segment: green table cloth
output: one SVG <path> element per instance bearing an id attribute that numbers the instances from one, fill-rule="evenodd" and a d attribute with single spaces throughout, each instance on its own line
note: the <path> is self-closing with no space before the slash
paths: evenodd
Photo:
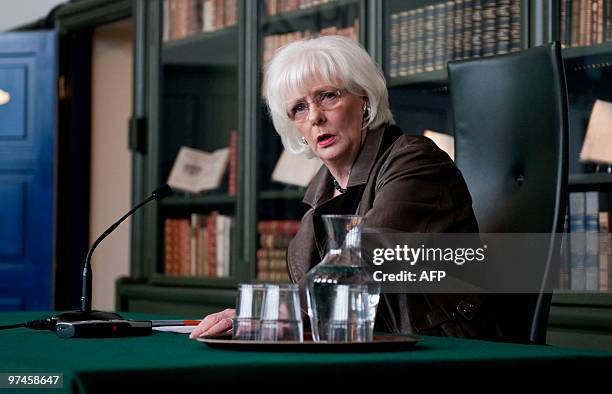
<path id="1" fill-rule="evenodd" d="M 599 378 L 607 378 L 612 371 L 612 352 L 560 348 L 549 346 L 523 345 L 450 338 L 426 337 L 411 350 L 371 353 L 279 353 L 212 349 L 205 344 L 188 338 L 185 334 L 158 332 L 146 337 L 99 339 L 61 339 L 53 332 L 19 328 L 0 331 L 0 373 L 63 373 L 64 384 L 63 389 L 30 390 L 34 392 L 54 392 L 111 393 L 132 390 L 136 392 L 174 392 L 185 389 L 207 392 L 219 387 L 229 390 L 274 388 L 295 391 L 301 387 L 307 389 L 344 388 L 388 387 L 426 381 L 437 386 L 448 384 L 458 388 L 468 388 L 486 378 L 500 378 L 504 384 L 520 384 L 532 378 L 541 378 L 559 381 L 575 378 L 586 383 Z M 48 312 L 6 312 L 0 314 L 0 325 L 23 322 L 52 315 Z M 138 319 L 155 319 L 172 317 L 125 313 L 124 317 Z M 23 393 L 30 389 L 17 389 L 13 391 Z"/>

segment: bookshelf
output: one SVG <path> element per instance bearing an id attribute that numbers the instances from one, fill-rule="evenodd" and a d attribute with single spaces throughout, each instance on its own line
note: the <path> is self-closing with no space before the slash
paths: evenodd
<path id="1" fill-rule="evenodd" d="M 425 72 L 411 75 L 407 76 L 400 76 L 390 79 L 387 86 L 391 88 L 409 85 L 423 84 L 427 83 L 445 85 L 448 77 L 446 70 L 434 70 L 436 71 Z"/>
<path id="2" fill-rule="evenodd" d="M 605 0 L 562 0 L 551 3 L 558 22 L 555 38 L 562 42 L 568 88 L 570 116 L 569 155 L 570 162 L 568 186 L 570 194 L 569 221 L 569 233 L 581 235 L 582 230 L 572 231 L 585 223 L 586 244 L 585 256 L 571 256 L 569 263 L 572 271 L 564 289 L 555 292 L 551 309 L 549 342 L 555 344 L 612 348 L 609 334 L 612 329 L 612 295 L 608 282 L 612 257 L 609 252 L 609 246 L 612 241 L 609 233 L 604 236 L 602 232 L 609 218 L 612 185 L 612 174 L 599 170 L 596 164 L 580 160 L 580 153 L 595 100 L 612 101 L 612 92 L 606 84 L 612 70 L 612 30 L 610 25 L 612 21 L 612 2 Z M 585 214 L 581 224 L 580 212 L 581 208 L 571 207 L 571 197 L 575 201 L 585 199 Z M 571 280 L 572 273 L 582 275 L 585 270 L 586 283 Z M 594 245 L 596 254 L 589 260 Z M 596 241 L 598 236 L 600 242 L 589 243 L 589 239 Z M 575 249 L 581 250 L 580 242 Z"/>
<path id="3" fill-rule="evenodd" d="M 570 174 L 569 179 L 569 188 L 570 192 L 591 191 L 612 192 L 612 174 L 608 173 L 590 173 L 588 174 Z"/>
<path id="4" fill-rule="evenodd" d="M 586 47 L 565 47 L 563 50 L 563 57 L 568 60 L 570 59 L 579 58 L 587 56 L 598 55 L 604 55 L 609 54 L 612 50 L 612 42 L 605 42 L 603 43 L 597 44 Z"/>
<path id="5" fill-rule="evenodd" d="M 237 130 L 235 195 L 229 196 L 229 179 L 224 179 L 220 188 L 200 195 L 177 195 L 146 211 L 133 228 L 133 277 L 118 282 L 118 307 L 123 310 L 150 312 L 180 311 L 199 315 L 233 305 L 236 283 L 258 281 L 258 251 L 262 249 L 259 222 L 299 221 L 307 207 L 301 203 L 305 189 L 272 181 L 270 177 L 283 147 L 267 116 L 261 98 L 261 71 L 272 50 L 290 40 L 318 34 L 345 34 L 361 42 L 380 62 L 388 82 L 391 107 L 397 123 L 408 133 L 420 134 L 426 129 L 452 134 L 451 110 L 444 65 L 450 60 L 519 50 L 561 37 L 561 10 L 559 1 L 544 1 L 547 12 L 539 12 L 539 5 L 523 0 L 467 0 L 463 1 L 415 0 L 408 2 L 399 0 L 261 1 L 209 1 L 231 11 L 233 16 L 203 16 L 204 2 L 193 0 L 177 1 L 185 7 L 199 7 L 201 22 L 189 22 L 189 28 L 172 29 L 178 20 L 190 20 L 186 10 L 175 11 L 170 18 L 169 3 L 162 0 L 137 1 L 135 13 L 143 29 L 135 72 L 142 77 L 143 115 L 147 120 L 148 137 L 142 165 L 134 168 L 135 190 L 144 195 L 166 179 L 179 146 L 186 145 L 207 151 L 229 146 L 229 130 Z M 611 100 L 612 90 L 604 81 L 609 79 L 612 42 L 569 47 L 563 49 L 571 98 L 570 191 L 612 191 L 612 174 L 593 174 L 593 167 L 577 160 L 593 97 Z M 209 216 L 213 211 L 233 218 L 228 276 L 222 277 L 167 276 L 164 272 L 165 239 L 164 226 L 167 218 L 190 218 L 192 213 Z M 582 314 L 595 309 L 605 324 L 612 302 L 609 293 L 565 291 L 554 293 L 551 324 L 555 340 L 560 343 L 571 337 L 563 335 L 577 328 L 567 324 L 568 313 L 576 312 L 575 324 L 579 325 Z M 415 31 L 400 18 L 416 18 L 424 15 Z M 213 28 L 202 32 L 204 18 Z M 456 4 L 462 4 L 462 14 L 458 17 Z M 453 46 L 441 46 L 442 42 L 452 40 Z M 542 33 L 548 26 L 556 27 L 549 33 Z M 585 333 L 594 327 L 583 326 Z"/>
<path id="6" fill-rule="evenodd" d="M 236 197 L 222 194 L 215 195 L 214 193 L 210 195 L 205 195 L 201 196 L 197 195 L 187 196 L 172 196 L 165 199 L 160 202 L 162 207 L 191 207 L 207 205 L 230 204 L 236 204 Z"/>

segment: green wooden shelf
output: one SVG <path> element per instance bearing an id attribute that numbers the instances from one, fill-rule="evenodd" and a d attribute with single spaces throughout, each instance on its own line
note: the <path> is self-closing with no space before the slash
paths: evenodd
<path id="1" fill-rule="evenodd" d="M 603 307 L 612 309 L 612 291 L 604 292 L 583 291 L 567 290 L 556 290 L 553 292 L 552 305 L 578 306 L 587 305 L 591 307 Z"/>
<path id="2" fill-rule="evenodd" d="M 117 301 L 116 308 L 120 311 L 131 311 L 147 313 L 159 313 L 197 317 L 220 311 L 225 308 L 234 307 L 236 298 L 236 287 L 230 288 L 197 287 L 161 285 L 155 285 L 148 283 L 142 283 L 129 278 L 121 278 L 117 283 Z"/>
<path id="3" fill-rule="evenodd" d="M 597 55 L 608 54 L 612 54 L 612 42 L 605 42 L 605 43 L 587 46 L 579 47 L 570 47 L 562 49 L 562 55 L 564 59 L 568 60 Z"/>
<path id="4" fill-rule="evenodd" d="M 433 84 L 441 84 L 443 85 L 447 83 L 447 79 L 448 77 L 446 69 L 441 70 L 437 70 L 429 72 L 420 73 L 407 76 L 403 76 L 399 77 L 389 78 L 388 83 L 388 87 L 395 87 L 404 85 L 419 84 L 424 84 L 428 83 Z"/>
<path id="5" fill-rule="evenodd" d="M 305 189 L 287 189 L 285 190 L 265 190 L 260 192 L 259 196 L 261 199 L 265 199 L 269 200 L 274 199 L 297 199 L 301 200 L 304 196 L 305 192 Z"/>
<path id="6" fill-rule="evenodd" d="M 192 196 L 177 196 L 169 197 L 165 199 L 160 202 L 163 207 L 187 207 L 207 205 L 232 204 L 236 203 L 236 196 L 220 195 L 210 194 L 212 195 Z"/>
<path id="7" fill-rule="evenodd" d="M 151 275 L 149 282 L 155 285 L 178 285 L 186 287 L 199 287 L 227 289 L 237 289 L 238 282 L 235 278 L 229 277 L 202 277 L 180 276 L 168 276 L 160 274 Z"/>
<path id="8" fill-rule="evenodd" d="M 232 35 L 237 34 L 237 26 L 233 26 L 227 28 L 209 32 L 201 32 L 190 35 L 179 39 L 175 39 L 164 42 L 162 46 L 162 50 L 167 50 L 178 47 L 183 48 L 190 45 L 194 43 L 199 43 L 216 40 L 221 40 L 227 37 Z"/>
<path id="9" fill-rule="evenodd" d="M 573 174 L 569 175 L 568 186 L 570 192 L 589 191 L 593 191 L 612 192 L 612 174 L 608 173 L 594 173 L 590 174 Z"/>
<path id="10" fill-rule="evenodd" d="M 551 345 L 578 347 L 583 348 L 612 350 L 612 312 L 612 292 L 575 291 L 565 290 L 555 290 L 553 294 L 549 317 L 547 335 L 547 343 Z"/>
<path id="11" fill-rule="evenodd" d="M 238 54 L 237 44 L 239 40 L 238 29 L 235 25 L 228 28 L 212 32 L 202 32 L 184 38 L 163 42 L 161 54 L 162 58 L 162 63 L 166 65 L 225 65 L 238 66 Z"/>
<path id="12" fill-rule="evenodd" d="M 328 12 L 335 11 L 339 8 L 359 4 L 359 0 L 337 0 L 320 5 L 278 14 L 270 16 L 263 16 L 262 21 L 263 25 L 266 26 L 277 23 L 285 23 L 289 20 L 310 17 L 314 15 Z"/>

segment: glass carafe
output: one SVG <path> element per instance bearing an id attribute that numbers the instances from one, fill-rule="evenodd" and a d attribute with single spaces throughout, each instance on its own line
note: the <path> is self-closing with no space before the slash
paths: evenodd
<path id="1" fill-rule="evenodd" d="M 323 215 L 322 217 L 327 237 L 327 249 L 323 260 L 307 273 L 307 293 L 308 313 L 310 318 L 313 338 L 316 341 L 327 341 L 329 323 L 331 316 L 331 302 L 335 284 L 361 284 L 368 286 L 367 315 L 367 321 L 368 331 L 366 335 L 367 340 L 372 340 L 375 316 L 380 294 L 380 285 L 373 281 L 369 268 L 363 260 L 361 254 L 361 234 L 364 223 L 364 217 L 356 215 Z"/>

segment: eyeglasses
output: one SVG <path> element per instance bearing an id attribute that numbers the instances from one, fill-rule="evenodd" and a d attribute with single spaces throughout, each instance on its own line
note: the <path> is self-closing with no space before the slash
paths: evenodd
<path id="1" fill-rule="evenodd" d="M 327 90 L 317 93 L 311 101 L 322 110 L 329 111 L 327 110 L 332 110 L 340 103 L 342 95 L 344 93 L 342 89 L 338 89 L 334 90 Z M 288 118 L 295 122 L 303 122 L 308 118 L 309 112 L 309 102 L 305 99 L 300 99 L 291 105 L 287 113 Z"/>

